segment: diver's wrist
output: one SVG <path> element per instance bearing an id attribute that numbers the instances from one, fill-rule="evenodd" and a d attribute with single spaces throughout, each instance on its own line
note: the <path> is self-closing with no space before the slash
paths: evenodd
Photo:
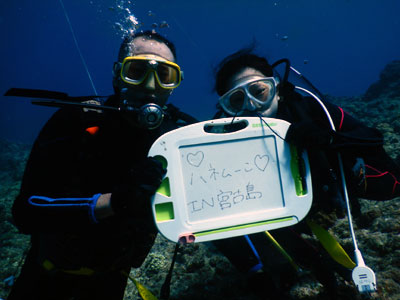
<path id="1" fill-rule="evenodd" d="M 114 215 L 114 213 L 111 206 L 111 193 L 101 194 L 96 204 L 95 211 L 94 209 L 96 220 L 101 220 Z"/>

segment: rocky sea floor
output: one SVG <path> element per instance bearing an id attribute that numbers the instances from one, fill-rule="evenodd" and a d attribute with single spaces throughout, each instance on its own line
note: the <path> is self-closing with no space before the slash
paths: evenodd
<path id="1" fill-rule="evenodd" d="M 260 284 L 255 288 L 249 285 L 244 275 L 238 272 L 210 243 L 199 243 L 180 247 L 172 277 L 170 299 L 175 300 L 227 299 L 242 300 L 273 299 L 269 297 L 269 291 Z M 378 290 L 371 299 L 394 300 L 400 299 L 400 197 L 392 200 L 380 202 L 360 199 L 362 215 L 354 217 L 355 233 L 366 264 L 376 272 Z M 13 276 L 17 275 L 29 243 L 29 237 L 19 233 L 12 224 L 11 205 L 18 192 L 26 160 L 30 149 L 30 145 L 18 144 L 0 140 L 0 299 L 5 299 L 9 292 Z M 364 95 L 357 97 L 327 97 L 331 101 L 338 104 L 368 126 L 379 128 L 385 137 L 385 148 L 394 160 L 400 163 L 400 61 L 396 61 L 385 67 L 378 82 L 371 85 Z M 158 297 L 170 265 L 175 245 L 159 235 L 151 252 L 140 269 L 132 269 L 131 275 Z M 312 300 L 317 299 L 327 299 L 322 285 L 309 275 L 303 275 L 295 286 L 286 291 L 290 299 Z M 346 217 L 335 220 L 329 231 L 334 234 L 348 253 L 352 254 L 352 245 Z M 362 299 L 351 281 L 346 281 L 337 275 L 338 295 L 337 299 Z M 135 300 L 140 298 L 133 283 L 129 281 L 124 300 Z M 254 290 L 262 290 L 261 295 Z M 313 238 L 309 237 L 313 243 Z"/>

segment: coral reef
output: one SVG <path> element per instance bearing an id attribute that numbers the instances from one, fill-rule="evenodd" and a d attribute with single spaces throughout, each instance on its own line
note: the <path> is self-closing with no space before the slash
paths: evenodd
<path id="1" fill-rule="evenodd" d="M 249 282 L 245 276 L 237 271 L 210 243 L 181 245 L 176 261 L 171 284 L 171 300 L 230 299 L 242 300 L 270 299 L 268 288 L 261 282 Z M 381 202 L 361 199 L 361 214 L 354 217 L 356 235 L 366 264 L 374 270 L 377 276 L 378 291 L 372 298 L 377 299 L 394 300 L 400 298 L 400 199 Z M 25 251 L 29 243 L 29 238 L 18 233 L 12 224 L 11 213 L 12 202 L 17 194 L 30 146 L 0 141 L 0 163 L 2 167 L 0 175 L 1 182 L 0 191 L 0 298 L 5 298 L 9 292 L 10 276 L 17 274 Z M 326 96 L 327 99 L 339 105 L 366 124 L 381 130 L 385 138 L 385 148 L 396 161 L 400 162 L 398 151 L 400 145 L 400 61 L 394 61 L 386 66 L 382 72 L 379 81 L 371 86 L 363 96 L 355 97 L 334 97 Z M 133 269 L 130 274 L 156 295 L 158 295 L 169 268 L 175 245 L 159 235 L 153 248 L 141 268 Z M 287 291 L 289 298 L 306 300 L 326 299 L 323 286 L 308 274 L 304 274 L 296 285 Z M 336 236 L 348 253 L 352 253 L 352 244 L 346 217 L 331 221 L 330 231 Z M 336 276 L 339 295 L 337 299 L 362 299 L 351 282 Z M 128 282 L 124 300 L 140 299 L 132 282 Z M 316 242 L 311 236 L 309 242 Z M 261 291 L 262 297 L 256 294 Z"/>
<path id="2" fill-rule="evenodd" d="M 4 298 L 8 293 L 9 287 L 13 284 L 13 279 L 22 264 L 25 252 L 29 245 L 29 237 L 18 233 L 18 231 L 12 223 L 11 208 L 14 199 L 18 194 L 25 164 L 30 150 L 30 145 L 19 144 L 11 143 L 0 139 L 0 163 L 1 167 L 0 176 L 0 262 L 0 298 Z"/>
<path id="3" fill-rule="evenodd" d="M 367 90 L 363 98 L 365 101 L 369 101 L 373 100 L 377 98 L 391 98 L 400 97 L 400 60 L 395 60 L 386 65 L 383 71 L 381 72 L 379 81 L 371 85 Z"/>

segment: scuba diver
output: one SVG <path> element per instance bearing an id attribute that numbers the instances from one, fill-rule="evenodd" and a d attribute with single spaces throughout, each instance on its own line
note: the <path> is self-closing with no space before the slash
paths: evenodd
<path id="1" fill-rule="evenodd" d="M 321 104 L 312 97 L 313 93 L 302 93 L 303 88 L 294 85 L 287 80 L 291 71 L 289 60 L 283 59 L 271 65 L 265 58 L 254 54 L 252 48 L 245 48 L 227 57 L 219 65 L 216 71 L 215 90 L 220 97 L 217 105 L 218 111 L 214 118 L 233 117 L 232 123 L 226 126 L 225 130 L 236 130 L 234 120 L 238 116 L 246 117 L 275 118 L 285 120 L 291 123 L 285 137 L 280 137 L 301 151 L 307 150 L 312 177 L 313 205 L 307 217 L 296 225 L 284 228 L 275 229 L 269 233 L 261 233 L 215 241 L 213 243 L 240 271 L 246 274 L 252 291 L 258 291 L 262 299 L 290 299 L 289 290 L 299 279 L 300 270 L 308 270 L 323 285 L 326 298 L 337 299 L 337 294 L 335 272 L 347 280 L 351 280 L 349 269 L 335 262 L 318 243 L 312 244 L 304 235 L 312 237 L 310 222 L 333 224 L 332 219 L 323 216 L 331 214 L 343 215 L 345 204 L 343 192 L 340 185 L 339 152 L 343 160 L 344 172 L 353 209 L 357 207 L 357 197 L 376 200 L 392 199 L 400 195 L 400 170 L 384 150 L 382 134 L 376 129 L 365 126 L 348 114 L 342 108 L 325 101 Z M 286 64 L 285 73 L 282 79 L 275 67 L 282 63 Z M 332 124 L 336 130 L 332 129 L 327 114 L 331 117 Z"/>
<path id="2" fill-rule="evenodd" d="M 183 73 L 176 61 L 176 50 L 172 42 L 155 32 L 146 31 L 127 36 L 122 43 L 113 70 L 113 85 L 115 94 L 107 98 L 104 103 L 94 100 L 84 102 L 54 101 L 61 106 L 44 126 L 34 144 L 25 171 L 20 192 L 14 202 L 12 211 L 15 224 L 22 233 L 31 235 L 31 246 L 20 275 L 7 299 L 86 299 L 122 299 L 131 267 L 140 267 L 153 244 L 157 233 L 152 216 L 150 199 L 161 183 L 165 170 L 157 159 L 146 155 L 153 142 L 164 133 L 197 120 L 166 103 L 173 90 L 180 85 Z M 51 105 L 52 101 L 44 101 L 42 105 Z"/>

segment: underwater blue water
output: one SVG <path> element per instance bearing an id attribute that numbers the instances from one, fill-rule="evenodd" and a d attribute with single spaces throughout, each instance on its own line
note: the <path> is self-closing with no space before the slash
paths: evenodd
<path id="1" fill-rule="evenodd" d="M 125 30 L 128 26 L 127 17 L 134 16 L 143 30 L 154 28 L 174 42 L 178 53 L 178 61 L 185 73 L 185 81 L 171 96 L 170 101 L 189 113 L 203 120 L 211 118 L 215 111 L 217 96 L 213 89 L 215 66 L 227 55 L 250 44 L 255 39 L 257 43 L 257 53 L 264 55 L 272 62 L 285 56 L 324 93 L 340 96 L 362 95 L 371 83 L 378 79 L 379 73 L 388 62 L 400 58 L 400 2 L 396 0 L 377 1 L 373 0 L 306 0 L 248 1 L 230 0 L 198 1 L 176 0 L 131 0 L 62 0 L 81 52 L 99 95 L 112 94 L 111 71 L 121 41 L 122 31 L 115 23 L 120 23 Z M 0 28 L 2 44 L 0 51 L 1 72 L 0 89 L 1 96 L 11 87 L 46 89 L 65 92 L 74 96 L 94 94 L 93 89 L 70 31 L 60 0 L 40 0 L 0 1 Z M 15 141 L 32 142 L 55 109 L 31 105 L 28 99 L 0 96 L 0 137 Z M 161 23 L 170 25 L 159 28 Z"/>

